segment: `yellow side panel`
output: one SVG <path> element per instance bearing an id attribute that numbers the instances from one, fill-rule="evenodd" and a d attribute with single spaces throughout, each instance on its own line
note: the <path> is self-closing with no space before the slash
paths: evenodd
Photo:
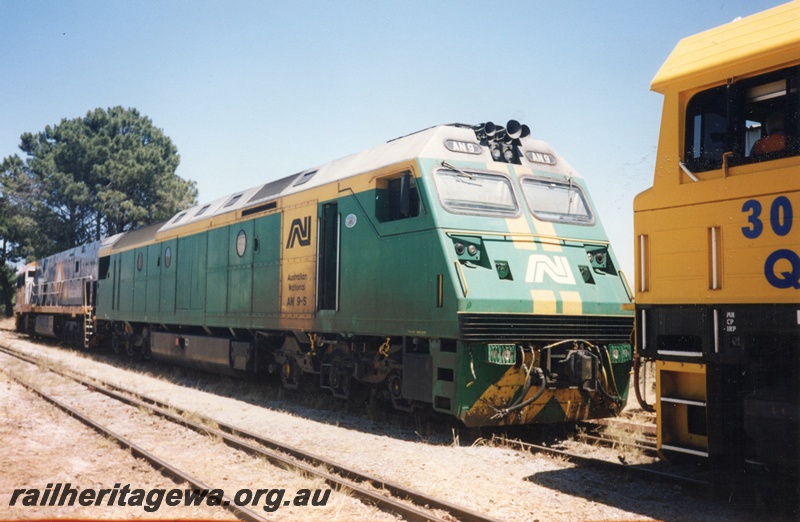
<path id="1" fill-rule="evenodd" d="M 797 267 L 793 265 L 794 256 L 785 252 L 791 245 L 787 238 L 776 233 L 774 227 L 780 232 L 790 227 L 793 236 L 798 225 L 792 226 L 781 217 L 784 213 L 778 212 L 779 219 L 772 218 L 776 210 L 791 205 L 800 211 L 800 193 L 794 193 L 752 197 L 742 197 L 725 201 L 693 205 L 690 210 L 681 207 L 637 212 L 635 222 L 637 273 L 637 304 L 696 304 L 705 302 L 726 303 L 797 303 L 797 290 L 792 287 L 782 289 L 784 279 L 796 276 Z M 646 279 L 646 290 L 642 292 L 641 281 L 643 273 Z M 644 243 L 640 240 L 642 234 L 647 238 Z M 645 256 L 640 253 L 644 244 Z M 787 253 L 782 258 L 780 252 Z"/>
<path id="2" fill-rule="evenodd" d="M 397 177 L 403 172 L 408 171 L 416 178 L 421 177 L 415 161 L 398 163 L 364 174 L 345 178 L 338 181 L 338 192 L 349 191 L 356 193 L 374 190 L 378 185 L 378 188 L 386 188 L 386 184 L 387 180 Z"/>
<path id="3" fill-rule="evenodd" d="M 303 320 L 312 318 L 315 310 L 317 225 L 316 199 L 284 209 L 282 235 L 281 284 L 281 324 L 286 327 L 301 328 L 311 327 L 312 323 Z"/>

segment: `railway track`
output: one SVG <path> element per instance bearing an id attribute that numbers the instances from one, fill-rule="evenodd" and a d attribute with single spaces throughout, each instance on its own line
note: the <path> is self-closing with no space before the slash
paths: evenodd
<path id="1" fill-rule="evenodd" d="M 123 436 L 106 427 L 44 391 L 34 384 L 10 371 L 3 369 L 6 374 L 14 381 L 37 394 L 44 399 L 78 420 L 102 434 L 114 440 L 122 447 L 130 450 L 135 457 L 143 458 L 162 474 L 179 482 L 185 482 L 198 489 L 210 491 L 212 488 L 197 478 L 185 472 Z M 223 496 L 221 506 L 229 511 L 240 519 L 255 522 L 261 522 L 267 519 L 246 508 L 237 506 L 229 496 Z"/>
<path id="2" fill-rule="evenodd" d="M 657 447 L 655 429 L 654 425 L 631 421 L 610 419 L 598 419 L 598 420 L 579 422 L 579 430 L 575 439 L 588 444 L 600 445 L 617 448 L 627 448 L 653 458 L 657 457 Z"/>
<path id="3" fill-rule="evenodd" d="M 473 482 L 480 481 L 487 486 L 482 491 L 475 490 L 475 497 L 482 495 L 494 485 L 500 483 L 512 488 L 517 484 L 529 484 L 518 498 L 524 499 L 525 504 L 515 505 L 510 509 L 504 504 L 499 506 L 488 501 L 473 502 L 465 501 L 464 505 L 492 506 L 492 513 L 500 519 L 530 520 L 538 517 L 542 503 L 547 501 L 551 492 L 556 491 L 568 496 L 569 510 L 582 503 L 587 504 L 587 499 L 594 503 L 603 498 L 608 503 L 606 508 L 619 509 L 622 515 L 613 515 L 608 519 L 626 519 L 626 512 L 649 516 L 656 519 L 669 519 L 680 518 L 671 506 L 683 513 L 707 509 L 709 504 L 713 504 L 714 517 L 707 520 L 735 520 L 740 513 L 750 513 L 760 508 L 764 501 L 752 497 L 752 493 L 740 490 L 734 495 L 729 494 L 729 490 L 722 491 L 718 488 L 715 495 L 706 494 L 709 489 L 710 482 L 705 475 L 689 475 L 688 481 L 676 476 L 675 467 L 666 462 L 662 462 L 645 472 L 644 467 L 629 457 L 627 465 L 614 462 L 617 455 L 631 455 L 625 448 L 631 447 L 604 436 L 604 426 L 586 425 L 584 432 L 587 436 L 594 436 L 593 431 L 597 429 L 599 441 L 587 438 L 580 441 L 572 440 L 567 444 L 561 445 L 548 442 L 554 438 L 564 440 L 564 430 L 536 430 L 540 437 L 532 440 L 528 430 L 513 430 L 508 440 L 496 435 L 487 445 L 496 446 L 485 451 L 495 457 L 503 454 L 495 451 L 506 447 L 511 450 L 518 450 L 514 458 L 516 470 L 506 469 L 504 474 L 488 472 L 491 468 L 489 464 L 479 470 L 472 468 L 466 463 L 463 468 L 452 467 L 453 472 L 457 474 L 459 469 L 468 470 Z M 151 379 L 130 379 L 121 372 L 95 368 L 93 362 L 86 366 L 72 361 L 72 356 L 68 357 L 52 354 L 50 349 L 28 348 L 25 344 L 11 341 L 11 347 L 37 358 L 30 357 L 31 363 L 36 364 L 39 359 L 47 362 L 41 363 L 37 372 L 36 382 L 40 382 L 38 375 L 50 375 L 67 369 L 81 374 L 86 384 L 73 383 L 73 386 L 94 391 L 93 395 L 103 397 L 104 400 L 113 401 L 101 394 L 100 383 L 94 377 L 110 381 L 106 387 L 111 391 L 119 394 L 127 399 L 134 399 L 141 402 L 132 402 L 133 406 L 118 406 L 147 413 L 150 419 L 157 418 L 155 408 L 163 409 L 181 418 L 180 422 L 193 422 L 198 425 L 197 430 L 211 437 L 202 437 L 192 432 L 195 439 L 213 439 L 223 441 L 222 437 L 212 430 L 227 431 L 234 437 L 257 446 L 264 446 L 256 441 L 259 437 L 240 428 L 245 426 L 254 431 L 261 431 L 261 426 L 269 427 L 271 422 L 276 422 L 274 433 L 286 433 L 286 436 L 277 435 L 282 440 L 304 440 L 306 448 L 321 448 L 315 451 L 327 452 L 336 459 L 342 454 L 350 466 L 366 469 L 377 461 L 373 458 L 364 460 L 348 452 L 341 443 L 329 447 L 317 446 L 335 438 L 329 439 L 329 430 L 323 429 L 319 436 L 307 436 L 305 432 L 295 437 L 287 434 L 293 432 L 278 428 L 284 425 L 283 412 L 274 417 L 267 408 L 260 414 L 258 404 L 243 406 L 248 415 L 226 414 L 225 407 L 221 408 L 217 405 L 217 397 L 208 397 L 209 403 L 203 394 L 193 394 L 191 400 L 185 400 L 186 396 L 183 392 L 175 393 Z M 385 462 L 393 462 L 398 466 L 385 471 L 394 480 L 404 480 L 400 477 L 419 472 L 416 482 L 417 486 L 427 491 L 429 486 L 439 494 L 444 490 L 445 498 L 461 498 L 452 487 L 442 488 L 436 480 L 451 481 L 449 474 L 445 479 L 440 470 L 444 469 L 451 470 L 447 464 L 443 465 L 433 456 L 430 461 L 411 458 L 405 459 L 388 458 Z M 485 520 L 485 516 L 479 513 L 475 519 L 464 515 L 458 516 L 443 510 L 434 510 L 431 500 L 419 499 L 410 503 L 420 512 L 418 514 L 388 515 L 413 520 L 449 520 Z M 162 401 L 146 397 L 136 392 L 130 394 L 117 384 L 130 382 L 130 389 L 141 390 L 160 399 L 166 398 L 190 410 L 215 410 L 213 416 L 226 419 L 231 425 L 219 423 L 215 426 L 210 419 L 187 413 L 177 408 L 170 410 L 170 405 Z M 332 496 L 334 504 L 343 500 L 354 513 L 363 509 L 354 494 L 352 498 L 344 498 L 349 492 L 337 493 L 338 485 Z M 384 488 L 392 486 L 380 478 L 372 485 L 363 482 L 363 486 L 386 497 L 398 499 Z M 205 445 L 196 447 L 195 454 L 205 458 L 212 453 L 232 452 L 220 444 L 209 449 Z M 382 441 L 374 441 L 369 437 L 354 437 L 354 440 L 366 440 L 370 445 L 376 442 L 375 451 L 394 451 L 395 447 L 385 446 Z M 219 469 L 237 469 L 238 465 L 249 462 L 252 458 L 237 451 L 240 461 L 233 465 L 223 464 Z M 279 456 L 309 464 L 300 457 L 292 458 L 292 448 L 275 449 Z M 318 429 L 310 426 L 315 423 L 295 423 L 290 418 L 285 419 L 293 429 Z M 237 514 L 239 518 L 247 520 L 264 520 L 265 515 L 258 505 L 255 509 L 257 518 L 251 518 L 244 514 Z M 248 484 L 286 484 L 283 482 L 266 478 L 252 481 Z M 306 481 L 300 488 L 308 486 L 305 471 L 292 474 L 301 482 Z M 533 453 L 555 455 L 559 456 L 554 460 L 525 455 Z M 561 513 L 565 504 L 563 498 L 555 503 L 559 505 L 552 509 L 551 513 Z M 385 515 L 373 508 L 372 515 L 367 515 L 367 519 L 376 519 Z M 331 466 L 322 470 L 347 480 Z M 595 488 L 588 492 L 581 482 L 588 479 L 588 483 L 596 484 Z M 426 443 L 426 448 L 419 448 L 423 455 L 434 455 Z M 469 441 L 462 450 L 471 453 L 471 437 L 467 437 Z M 221 474 L 214 474 L 214 478 L 205 481 L 220 483 Z M 472 491 L 470 484 L 463 484 L 458 491 Z M 431 437 L 431 432 L 422 430 L 418 438 Z M 515 471 L 520 468 L 532 470 L 524 474 L 514 475 Z M 260 395 L 253 395 L 252 401 L 259 404 L 262 400 Z M 683 487 L 663 487 L 671 482 L 677 483 Z M 324 486 L 321 480 L 314 479 L 315 487 Z M 249 396 L 250 391 L 245 388 L 239 396 Z M 250 422 L 254 414 L 261 420 L 257 423 Z M 396 513 L 391 509 L 381 505 L 380 509 L 392 513 Z M 263 468 L 276 468 L 274 464 L 264 463 Z M 429 462 L 438 462 L 438 467 L 425 466 Z M 375 503 L 362 497 L 364 504 L 371 505 Z M 484 451 L 476 448 L 474 454 L 484 455 Z M 350 420 L 344 419 L 345 431 L 350 424 Z M 536 445 L 541 440 L 546 440 L 549 447 L 542 444 Z M 447 440 L 443 442 L 437 439 L 436 444 L 450 444 Z M 415 466 L 404 466 L 403 462 L 415 463 Z M 732 498 L 738 508 L 730 508 Z M 341 417 L 337 416 L 333 420 L 339 425 Z M 171 460 L 172 454 L 165 454 L 165 460 Z M 577 466 L 566 465 L 566 461 L 575 462 Z M 195 380 L 190 378 L 190 386 L 196 386 Z M 332 422 L 325 417 L 319 417 L 324 422 Z M 588 455 L 598 455 L 600 459 L 593 459 Z M 350 482 L 359 483 L 358 478 L 352 478 Z M 520 513 L 526 513 L 526 518 L 516 516 Z M 610 459 L 612 462 L 602 462 L 601 458 Z M 287 512 L 281 510 L 279 515 L 286 516 Z M 614 446 L 613 451 L 602 446 Z M 0 354 L 0 359 L 7 359 L 6 355 Z M 137 420 L 133 418 L 127 421 L 129 424 Z M 491 436 L 484 431 L 483 436 L 487 438 Z M 453 475 L 452 480 L 458 480 L 458 475 Z M 576 510 L 575 519 L 581 518 Z M 289 467 L 278 462 L 279 467 Z M 148 479 L 138 479 L 142 484 Z M 162 464 L 154 464 L 154 467 L 162 467 Z M 360 448 L 357 454 L 365 453 Z M 42 370 L 55 370 L 55 372 L 46 372 Z M 107 416 L 111 421 L 113 413 Z M 615 425 L 621 419 L 614 419 Z M 198 387 L 204 388 L 202 381 Z M 355 429 L 365 429 L 364 425 Z M 587 510 L 585 506 L 577 509 Z M 348 518 L 360 518 L 356 515 Z M 0 345 L 5 343 L 0 338 Z M 638 480 L 639 474 L 644 479 Z M 488 470 L 484 475 L 482 469 Z M 751 480 L 749 488 L 753 489 Z M 346 491 L 352 490 L 348 485 Z M 200 472 L 199 476 L 207 477 Z M 49 379 L 57 379 L 54 375 Z M 635 430 L 636 426 L 628 426 Z M 300 455 L 308 452 L 300 451 Z M 91 374 L 92 378 L 84 377 Z M 108 378 L 107 374 L 115 377 Z M 151 390 L 158 390 L 155 394 Z M 110 425 L 116 429 L 116 425 Z"/>
<path id="4" fill-rule="evenodd" d="M 709 491 L 715 488 L 716 484 L 704 471 L 699 472 L 685 468 L 673 466 L 669 463 L 656 460 L 655 444 L 647 440 L 640 442 L 630 442 L 611 436 L 604 435 L 602 431 L 595 431 L 596 435 L 581 433 L 577 434 L 576 441 L 580 445 L 567 448 L 556 445 L 549 446 L 515 439 L 510 439 L 500 435 L 494 435 L 488 444 L 510 447 L 532 453 L 546 454 L 562 458 L 580 465 L 620 472 L 633 473 L 641 478 L 674 483 L 694 488 L 701 488 Z M 611 446 L 615 447 L 626 446 L 650 455 L 654 462 L 646 464 L 629 464 L 622 454 L 615 460 L 591 456 L 593 447 L 598 445 Z"/>
<path id="5" fill-rule="evenodd" d="M 98 392 L 115 401 L 158 416 L 170 422 L 198 433 L 218 438 L 230 447 L 263 459 L 276 466 L 319 478 L 336 490 L 342 490 L 368 504 L 408 520 L 452 521 L 457 520 L 472 522 L 491 521 L 489 517 L 388 481 L 368 475 L 314 454 L 193 412 L 189 412 L 154 398 L 130 391 L 114 384 L 82 376 L 74 372 L 53 367 L 43 360 L 0 344 L 0 353 L 39 367 L 80 385 L 89 393 Z M 112 430 L 7 368 L 2 368 L 11 378 L 93 429 L 115 440 L 121 446 L 130 450 L 134 455 L 145 459 L 155 468 L 177 481 L 182 481 L 202 490 L 213 489 L 199 479 Z M 255 521 L 267 520 L 264 516 L 236 503 L 233 499 L 225 497 L 221 505 L 242 520 Z"/>

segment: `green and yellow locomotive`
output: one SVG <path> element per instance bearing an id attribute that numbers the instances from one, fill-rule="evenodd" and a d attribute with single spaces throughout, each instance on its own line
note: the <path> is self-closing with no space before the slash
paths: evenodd
<path id="1" fill-rule="evenodd" d="M 631 295 L 581 177 L 546 143 L 530 138 L 528 128 L 512 120 L 504 128 L 488 123 L 477 126 L 454 124 L 433 127 L 321 166 L 183 211 L 168 222 L 105 239 L 99 250 L 95 329 L 106 336 L 115 350 L 224 373 L 277 372 L 284 386 L 293 390 L 308 380 L 344 399 L 371 388 L 383 392 L 399 410 L 427 405 L 473 426 L 569 421 L 614 415 L 626 400 L 632 356 L 630 339 L 633 322 Z"/>

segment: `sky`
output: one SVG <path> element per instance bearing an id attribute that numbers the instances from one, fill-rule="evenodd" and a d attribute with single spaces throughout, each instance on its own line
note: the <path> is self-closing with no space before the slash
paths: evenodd
<path id="1" fill-rule="evenodd" d="M 530 126 L 533 137 L 547 141 L 583 176 L 627 278 L 633 278 L 633 197 L 651 185 L 663 97 L 649 90 L 652 78 L 679 39 L 783 3 L 779 0 L 564 0 L 320 1 L 0 0 L 0 159 L 19 153 L 20 135 L 39 132 L 66 119 L 81 118 L 94 108 L 134 107 L 173 140 L 182 159 L 176 174 L 197 183 L 201 203 L 304 170 L 437 124 L 517 120 Z"/>

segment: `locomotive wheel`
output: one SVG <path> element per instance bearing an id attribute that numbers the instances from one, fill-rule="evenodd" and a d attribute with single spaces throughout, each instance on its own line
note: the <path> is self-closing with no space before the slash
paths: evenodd
<path id="1" fill-rule="evenodd" d="M 330 366 L 329 377 L 329 383 L 334 397 L 342 399 L 348 399 L 350 395 L 351 383 L 352 380 L 345 367 L 340 366 L 336 361 Z"/>
<path id="2" fill-rule="evenodd" d="M 388 390 L 393 408 L 400 411 L 413 412 L 414 407 L 412 402 L 402 398 L 402 376 L 398 373 L 393 373 L 387 380 Z"/>
<path id="3" fill-rule="evenodd" d="M 140 348 L 141 357 L 143 361 L 148 361 L 152 358 L 152 354 L 150 342 L 150 337 L 149 332 L 147 327 L 142 329 L 141 336 L 142 340 Z"/>
<path id="4" fill-rule="evenodd" d="M 152 357 L 152 353 L 149 341 L 149 339 L 142 344 L 141 349 L 141 356 L 142 360 L 147 361 L 149 361 Z"/>
<path id="5" fill-rule="evenodd" d="M 120 335 L 116 332 L 112 334 L 111 342 L 111 346 L 112 352 L 116 355 L 121 355 L 124 349 L 123 345 L 123 341 Z"/>
<path id="6" fill-rule="evenodd" d="M 344 375 L 340 380 L 341 380 L 340 386 L 335 389 L 340 393 L 336 394 L 336 398 L 349 399 L 350 395 L 352 378 L 348 375 Z"/>
<path id="7" fill-rule="evenodd" d="M 402 391 L 402 380 L 399 374 L 394 374 L 390 376 L 387 383 L 391 399 L 393 403 L 396 401 L 401 399 Z"/>
<path id="8" fill-rule="evenodd" d="M 301 372 L 296 362 L 293 358 L 288 358 L 281 367 L 281 382 L 284 388 L 291 390 L 295 390 L 298 388 L 300 381 L 300 374 Z"/>
<path id="9" fill-rule="evenodd" d="M 332 390 L 336 393 L 336 391 L 341 385 L 339 372 L 338 372 L 335 364 L 331 364 L 328 377 L 329 379 L 329 383 Z"/>

